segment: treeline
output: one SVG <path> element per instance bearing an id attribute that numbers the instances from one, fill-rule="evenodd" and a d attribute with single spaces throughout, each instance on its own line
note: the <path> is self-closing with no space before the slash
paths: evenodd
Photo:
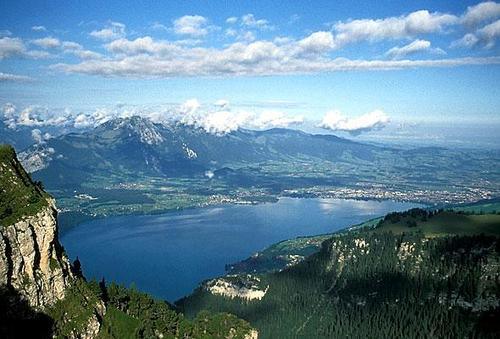
<path id="1" fill-rule="evenodd" d="M 500 315 L 499 311 L 500 289 L 500 247 L 498 238 L 485 236 L 453 237 L 426 239 L 419 233 L 399 235 L 371 232 L 338 236 L 324 242 L 321 251 L 299 264 L 285 271 L 260 276 L 262 284 L 271 286 L 262 301 L 246 301 L 215 296 L 200 288 L 195 294 L 178 302 L 189 317 L 204 309 L 214 312 L 230 312 L 248 321 L 259 330 L 260 338 L 447 338 L 494 338 L 500 335 Z M 409 212 L 420 215 L 420 211 Z"/>
<path id="2" fill-rule="evenodd" d="M 186 318 L 171 305 L 165 301 L 157 300 L 133 287 L 127 288 L 113 283 L 108 285 L 104 280 L 100 282 L 92 281 L 88 282 L 79 276 L 67 292 L 65 298 L 47 311 L 52 323 L 51 337 L 60 338 L 75 337 L 75 333 L 84 333 L 90 317 L 96 316 L 101 323 L 98 338 L 172 338 L 238 338 L 242 339 L 253 329 L 247 322 L 231 314 L 223 313 L 200 312 L 193 320 Z M 105 315 L 100 314 L 101 306 L 105 306 Z"/>
<path id="3" fill-rule="evenodd" d="M 416 227 L 419 221 L 423 222 L 427 221 L 434 216 L 439 214 L 443 212 L 443 209 L 429 210 L 418 208 L 414 208 L 406 211 L 400 212 L 392 212 L 387 214 L 384 218 L 379 221 L 379 226 L 385 223 L 390 223 L 394 224 L 402 221 L 406 221 L 407 225 L 410 227 Z"/>

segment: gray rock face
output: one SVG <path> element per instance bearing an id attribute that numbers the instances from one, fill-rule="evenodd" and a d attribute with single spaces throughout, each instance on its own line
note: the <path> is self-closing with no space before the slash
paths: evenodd
<path id="1" fill-rule="evenodd" d="M 31 306 L 37 309 L 42 309 L 53 304 L 58 300 L 63 299 L 65 295 L 65 290 L 70 284 L 73 278 L 68 259 L 65 255 L 58 241 L 57 232 L 56 211 L 52 200 L 48 206 L 39 211 L 36 215 L 27 217 L 14 224 L 0 228 L 0 285 L 12 286 L 22 294 Z"/>

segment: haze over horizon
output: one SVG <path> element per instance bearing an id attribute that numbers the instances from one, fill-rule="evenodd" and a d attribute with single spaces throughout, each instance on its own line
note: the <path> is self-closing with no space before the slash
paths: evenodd
<path id="1" fill-rule="evenodd" d="M 494 131 L 500 124 L 499 64 L 500 4 L 492 1 L 435 1 L 395 2 L 335 2 L 254 4 L 244 1 L 227 3 L 186 1 L 181 4 L 165 2 L 148 2 L 148 6 L 108 2 L 105 8 L 97 0 L 82 3 L 19 1 L 0 3 L 0 103 L 4 124 L 14 129 L 18 126 L 40 127 L 54 125 L 69 125 L 76 128 L 88 128 L 113 117 L 139 114 L 155 121 L 176 120 L 216 133 L 226 133 L 242 127 L 257 129 L 288 127 L 323 133 L 334 133 L 356 139 L 380 142 L 419 142 L 440 144 L 494 147 L 499 143 Z"/>

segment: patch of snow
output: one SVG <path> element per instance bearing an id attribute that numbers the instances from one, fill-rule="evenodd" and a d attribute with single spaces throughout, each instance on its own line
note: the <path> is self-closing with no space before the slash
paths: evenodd
<path id="1" fill-rule="evenodd" d="M 196 159 L 198 156 L 196 152 L 188 147 L 186 144 L 183 144 L 183 149 L 189 159 Z"/>

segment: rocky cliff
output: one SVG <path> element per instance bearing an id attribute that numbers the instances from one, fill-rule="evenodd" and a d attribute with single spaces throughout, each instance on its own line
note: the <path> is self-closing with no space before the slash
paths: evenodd
<path id="1" fill-rule="evenodd" d="M 51 199 L 48 205 L 32 216 L 26 217 L 16 223 L 0 228 L 0 285 L 10 286 L 17 290 L 28 302 L 31 307 L 42 309 L 53 304 L 64 297 L 65 291 L 72 279 L 72 275 L 69 262 L 58 241 L 57 232 L 56 212 L 53 201 Z"/>
<path id="2" fill-rule="evenodd" d="M 0 145 L 0 287 L 16 290 L 29 305 L 37 310 L 41 310 L 64 298 L 66 289 L 73 279 L 69 262 L 58 240 L 57 225 L 57 213 L 53 199 L 43 191 L 41 184 L 34 183 L 24 170 L 17 159 L 15 152 L 11 147 Z"/>
<path id="3" fill-rule="evenodd" d="M 41 183 L 33 181 L 20 164 L 12 147 L 0 145 L 0 320 L 0 337 L 40 337 L 95 338 L 99 333 L 106 310 L 104 302 L 96 297 L 87 289 L 77 287 L 86 284 L 82 278 L 74 276 L 68 259 L 58 239 L 57 211 L 55 207 L 55 201 L 44 191 Z"/>

